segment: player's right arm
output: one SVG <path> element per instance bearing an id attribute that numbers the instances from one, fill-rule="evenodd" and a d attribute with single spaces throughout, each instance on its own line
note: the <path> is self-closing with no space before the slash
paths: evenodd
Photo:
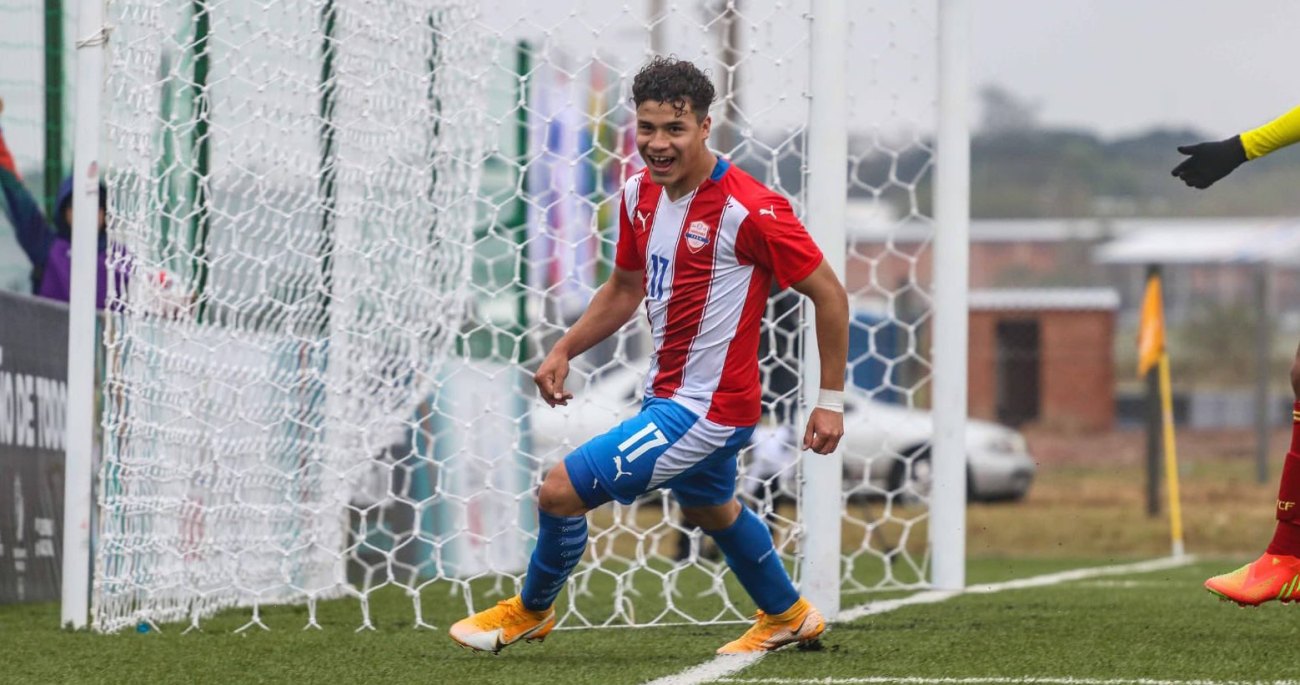
<path id="1" fill-rule="evenodd" d="M 644 271 L 615 267 L 611 276 L 596 292 L 587 308 L 577 321 L 554 346 L 535 373 L 534 379 L 542 398 L 551 406 L 564 405 L 574 396 L 564 388 L 570 360 L 615 333 L 632 317 L 644 298 Z"/>
<path id="2" fill-rule="evenodd" d="M 1172 175 L 1181 179 L 1189 186 L 1203 190 L 1230 173 L 1239 165 L 1300 141 L 1300 107 L 1297 107 L 1267 124 L 1221 141 L 1207 142 L 1177 147 L 1179 152 L 1189 156 L 1172 170 Z"/>
<path id="3" fill-rule="evenodd" d="M 55 237 L 34 198 L 24 186 L 2 132 L 0 129 L 0 196 L 4 197 L 0 204 L 0 209 L 13 227 L 20 246 L 28 258 L 33 268 L 33 273 L 40 273 L 45 265 L 50 247 Z M 0 98 L 0 112 L 3 112 L 3 100 Z"/>

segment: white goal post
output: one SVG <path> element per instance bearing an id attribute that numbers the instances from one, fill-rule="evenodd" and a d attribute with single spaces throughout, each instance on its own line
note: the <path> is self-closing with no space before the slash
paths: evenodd
<path id="1" fill-rule="evenodd" d="M 91 0 L 81 5 L 78 51 L 78 87 L 73 301 L 70 345 L 63 623 L 107 633 L 133 627 L 194 629 L 226 609 L 243 611 L 242 627 L 267 627 L 260 610 L 275 604 L 306 604 L 306 627 L 319 627 L 322 601 L 353 601 L 360 608 L 354 627 L 374 628 L 371 604 L 401 596 L 419 628 L 446 628 L 440 616 L 468 612 L 517 591 L 535 534 L 533 491 L 547 469 L 583 440 L 634 410 L 649 343 L 641 320 L 575 362 L 571 383 L 579 404 L 559 412 L 536 402 L 530 372 L 610 270 L 619 184 L 640 165 L 632 141 L 631 78 L 653 54 L 674 54 L 705 67 L 718 89 L 712 147 L 788 197 L 850 290 L 853 306 L 848 432 L 858 434 L 826 459 L 797 449 L 818 375 L 815 341 L 797 296 L 777 295 L 768 306 L 759 361 L 765 386 L 763 428 L 740 458 L 739 497 L 766 519 L 797 583 L 829 617 L 875 590 L 964 586 L 966 257 L 968 135 L 966 128 L 968 0 L 918 0 L 902 3 L 825 0 L 529 3 L 522 0 L 281 0 Z M 669 496 L 594 511 L 589 548 L 559 602 L 560 627 L 744 622 L 749 601 Z M 100 172 L 108 192 L 108 298 L 103 339 L 94 339 L 96 196 Z M 881 420 L 884 404 L 933 414 L 934 435 L 914 439 Z M 98 343 L 107 367 L 98 390 L 90 367 Z"/>

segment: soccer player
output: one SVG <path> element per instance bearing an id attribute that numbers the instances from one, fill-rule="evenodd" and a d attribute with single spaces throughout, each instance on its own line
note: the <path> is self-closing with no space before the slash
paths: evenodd
<path id="1" fill-rule="evenodd" d="M 1255 561 L 1232 572 L 1210 578 L 1204 585 L 1210 592 L 1239 604 L 1256 606 L 1271 600 L 1291 601 L 1300 600 L 1300 348 L 1291 369 L 1291 383 L 1297 401 L 1293 409 L 1293 431 L 1291 444 L 1284 463 L 1275 511 L 1277 521 L 1274 535 L 1264 554 Z M 1179 147 L 1177 151 L 1190 156 L 1172 170 L 1172 174 L 1192 187 L 1204 189 L 1227 175 L 1244 162 L 1255 159 L 1300 140 L 1300 106 L 1267 124 L 1221 141 Z"/>
<path id="2" fill-rule="evenodd" d="M 519 640 L 543 640 L 557 621 L 552 604 L 584 552 L 588 537 L 585 513 L 614 499 L 625 504 L 656 488 L 671 489 L 688 519 L 712 536 L 742 586 L 759 607 L 757 621 L 744 635 L 718 649 L 719 653 L 761 652 L 816 638 L 826 627 L 822 615 L 794 589 L 762 520 L 735 500 L 736 452 L 747 443 L 760 416 L 759 329 L 771 282 L 795 289 L 813 301 L 820 362 L 820 399 L 809 415 L 802 446 L 819 454 L 832 453 L 843 434 L 843 391 L 848 341 L 848 305 L 845 290 L 785 199 L 708 149 L 714 88 L 704 74 L 689 62 L 657 57 L 637 74 L 633 84 L 637 148 L 647 166 L 623 185 L 614 270 L 580 318 L 555 345 L 534 374 L 535 384 L 549 406 L 564 405 L 573 397 L 564 387 L 570 360 L 617 331 L 644 302 L 654 346 L 640 414 L 582 445 L 548 472 L 538 492 L 538 538 L 520 594 L 452 625 L 450 634 L 460 645 L 495 652 Z"/>

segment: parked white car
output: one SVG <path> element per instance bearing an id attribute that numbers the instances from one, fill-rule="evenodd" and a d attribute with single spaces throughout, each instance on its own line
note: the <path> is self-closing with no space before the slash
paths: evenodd
<path id="1" fill-rule="evenodd" d="M 924 497 L 929 495 L 931 476 L 929 441 L 934 428 L 930 411 L 874 401 L 864 392 L 850 385 L 845 400 L 844 478 L 846 491 L 853 497 L 883 497 L 892 492 L 904 498 Z M 609 372 L 582 388 L 569 383 L 575 396 L 567 406 L 550 407 L 537 397 L 530 417 L 533 440 L 532 451 L 548 464 L 557 462 L 575 448 L 637 412 L 643 395 L 644 370 L 623 367 Z M 1036 465 L 1028 452 L 1025 439 L 1018 431 L 992 422 L 970 419 L 966 428 L 968 498 L 975 500 L 1001 500 L 1022 498 L 1032 483 Z M 796 439 L 802 436 L 802 426 L 798 427 Z"/>

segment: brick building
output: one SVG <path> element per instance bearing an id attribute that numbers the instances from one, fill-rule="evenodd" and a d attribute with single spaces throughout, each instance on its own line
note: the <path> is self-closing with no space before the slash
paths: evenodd
<path id="1" fill-rule="evenodd" d="M 1115 369 L 1113 354 L 1116 312 L 1120 303 L 1118 293 L 1106 288 L 1077 289 L 1026 289 L 972 290 L 970 297 L 970 318 L 968 372 L 969 415 L 1010 425 L 1037 423 L 1068 429 L 1104 430 L 1112 427 L 1115 415 Z"/>

